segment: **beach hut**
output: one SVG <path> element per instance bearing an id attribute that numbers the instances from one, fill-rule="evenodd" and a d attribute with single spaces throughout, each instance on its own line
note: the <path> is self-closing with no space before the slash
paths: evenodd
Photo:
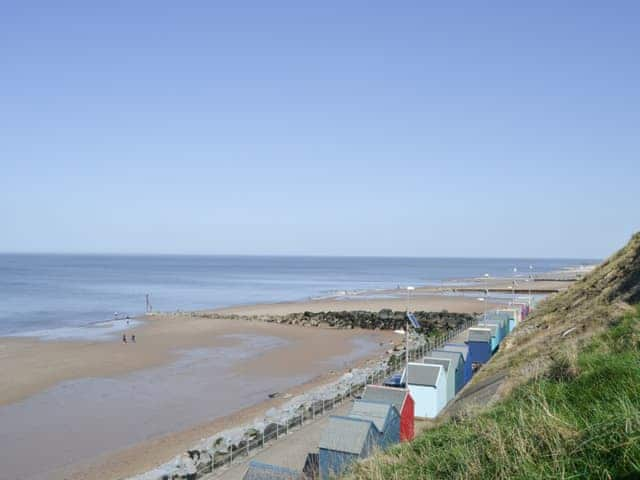
<path id="1" fill-rule="evenodd" d="M 430 355 L 435 358 L 442 358 L 451 360 L 452 367 L 454 370 L 454 396 L 461 390 L 465 383 L 464 380 L 464 369 L 465 365 L 463 356 L 461 352 L 454 352 L 443 349 L 436 350 L 433 350 Z"/>
<path id="2" fill-rule="evenodd" d="M 455 393 L 455 375 L 456 375 L 454 362 L 452 360 L 439 357 L 435 357 L 432 355 L 423 358 L 423 363 L 428 364 L 433 364 L 442 366 L 444 370 L 446 381 L 446 399 L 445 404 L 453 400 Z"/>
<path id="3" fill-rule="evenodd" d="M 490 329 L 491 335 L 491 340 L 490 342 L 492 355 L 499 347 L 499 329 L 498 325 L 481 322 L 477 324 L 477 327 Z"/>
<path id="4" fill-rule="evenodd" d="M 462 354 L 464 362 L 464 375 L 463 373 L 464 384 L 468 383 L 472 377 L 473 373 L 472 364 L 469 354 L 469 347 L 467 344 L 463 344 L 447 343 L 443 348 L 443 350 L 448 351 L 460 352 Z"/>
<path id="5" fill-rule="evenodd" d="M 404 373 L 403 378 L 409 382 L 404 384 L 406 384 L 415 403 L 415 417 L 424 418 L 435 418 L 446 405 L 446 377 L 444 369 L 441 365 L 430 365 L 422 363 L 409 363 L 407 368 Z"/>
<path id="6" fill-rule="evenodd" d="M 400 414 L 400 441 L 404 442 L 412 440 L 414 436 L 414 401 L 408 389 L 392 388 L 383 386 L 371 385 L 367 385 L 362 395 L 362 400 L 371 401 L 384 402 L 393 405 Z"/>
<path id="7" fill-rule="evenodd" d="M 389 403 L 375 401 L 357 400 L 353 404 L 348 416 L 355 418 L 372 421 L 380 433 L 381 437 L 378 442 L 383 450 L 392 445 L 400 442 L 400 415 L 395 406 Z"/>
<path id="8" fill-rule="evenodd" d="M 253 460 L 250 461 L 246 472 L 242 480 L 304 480 L 303 473 L 283 467 L 264 463 Z"/>
<path id="9" fill-rule="evenodd" d="M 498 312 L 506 317 L 508 324 L 508 331 L 511 332 L 515 327 L 518 323 L 518 319 L 519 315 L 517 313 L 515 308 L 506 308 L 504 309 L 499 309 Z"/>
<path id="10" fill-rule="evenodd" d="M 468 339 L 466 343 L 469 347 L 469 355 L 472 364 L 485 364 L 491 357 L 492 352 L 491 345 L 491 339 L 492 337 L 491 330 L 487 328 L 482 328 L 472 327 L 468 329 Z"/>
<path id="11" fill-rule="evenodd" d="M 325 480 L 341 475 L 351 463 L 359 459 L 368 457 L 377 447 L 381 435 L 372 421 L 352 417 L 332 416 L 329 420 L 329 424 L 323 432 L 319 445 L 319 461 L 320 479 Z"/>
<path id="12" fill-rule="evenodd" d="M 512 305 L 520 309 L 520 319 L 521 321 L 525 319 L 529 315 L 530 311 L 530 307 L 528 303 L 529 302 L 516 302 Z"/>
<path id="13" fill-rule="evenodd" d="M 501 311 L 497 311 L 496 310 L 495 315 L 502 319 L 504 323 L 505 333 L 506 331 L 505 336 L 509 334 L 512 330 L 510 322 L 510 317 L 507 312 Z"/>
<path id="14" fill-rule="evenodd" d="M 496 341 L 499 345 L 507 334 L 507 328 L 506 324 L 504 320 L 496 316 L 492 316 L 483 322 L 483 325 L 496 325 Z"/>

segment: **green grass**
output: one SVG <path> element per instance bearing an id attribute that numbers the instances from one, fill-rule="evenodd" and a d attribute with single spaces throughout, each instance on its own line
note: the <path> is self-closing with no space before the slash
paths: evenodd
<path id="1" fill-rule="evenodd" d="M 640 478 L 640 309 L 621 319 L 603 334 L 595 338 L 576 356 L 555 359 L 547 374 L 515 389 L 508 397 L 480 415 L 453 419 L 434 429 L 425 432 L 409 444 L 402 445 L 357 465 L 349 476 L 356 479 L 583 479 Z"/>

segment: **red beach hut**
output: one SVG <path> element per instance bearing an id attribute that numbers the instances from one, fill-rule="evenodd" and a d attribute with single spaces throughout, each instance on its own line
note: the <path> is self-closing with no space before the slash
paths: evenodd
<path id="1" fill-rule="evenodd" d="M 370 401 L 381 402 L 393 405 L 400 414 L 400 441 L 405 442 L 414 439 L 414 401 L 410 394 L 408 389 L 397 388 L 373 385 L 367 385 L 362 396 L 362 400 Z"/>

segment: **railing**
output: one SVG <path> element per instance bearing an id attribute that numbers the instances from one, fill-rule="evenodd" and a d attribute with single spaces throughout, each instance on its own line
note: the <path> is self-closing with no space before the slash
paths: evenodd
<path id="1" fill-rule="evenodd" d="M 389 376 L 395 373 L 400 373 L 404 368 L 404 361 L 395 367 L 388 366 L 384 369 L 367 376 L 364 382 L 350 385 L 347 391 L 327 400 L 317 400 L 306 406 L 298 416 L 294 416 L 281 423 L 273 422 L 267 425 L 262 432 L 258 432 L 248 440 L 242 441 L 228 452 L 215 452 L 211 455 L 211 461 L 198 461 L 196 471 L 186 478 L 213 478 L 214 474 L 221 469 L 240 462 L 248 457 L 251 453 L 262 449 L 267 445 L 290 433 L 295 431 L 335 410 L 337 406 L 360 395 L 364 390 L 365 386 L 372 384 L 376 385 L 380 384 Z M 467 321 L 455 329 L 434 338 L 424 338 L 421 344 L 409 350 L 409 361 L 423 358 L 429 352 L 440 347 L 478 322 L 478 317 Z"/>

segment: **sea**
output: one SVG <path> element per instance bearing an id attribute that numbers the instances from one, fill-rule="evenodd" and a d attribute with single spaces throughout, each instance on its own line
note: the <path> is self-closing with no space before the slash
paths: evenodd
<path id="1" fill-rule="evenodd" d="M 487 273 L 493 277 L 529 276 L 530 271 L 535 274 L 594 264 L 598 259 L 466 258 L 347 257 L 291 256 L 92 255 L 40 254 L 0 254 L 0 336 L 35 336 L 45 339 L 86 338 L 111 335 L 135 322 L 134 318 L 145 313 L 147 296 L 153 311 L 173 312 L 209 309 L 257 303 L 290 301 L 327 297 L 355 295 L 411 285 L 452 285 L 461 280 L 480 277 Z"/>

